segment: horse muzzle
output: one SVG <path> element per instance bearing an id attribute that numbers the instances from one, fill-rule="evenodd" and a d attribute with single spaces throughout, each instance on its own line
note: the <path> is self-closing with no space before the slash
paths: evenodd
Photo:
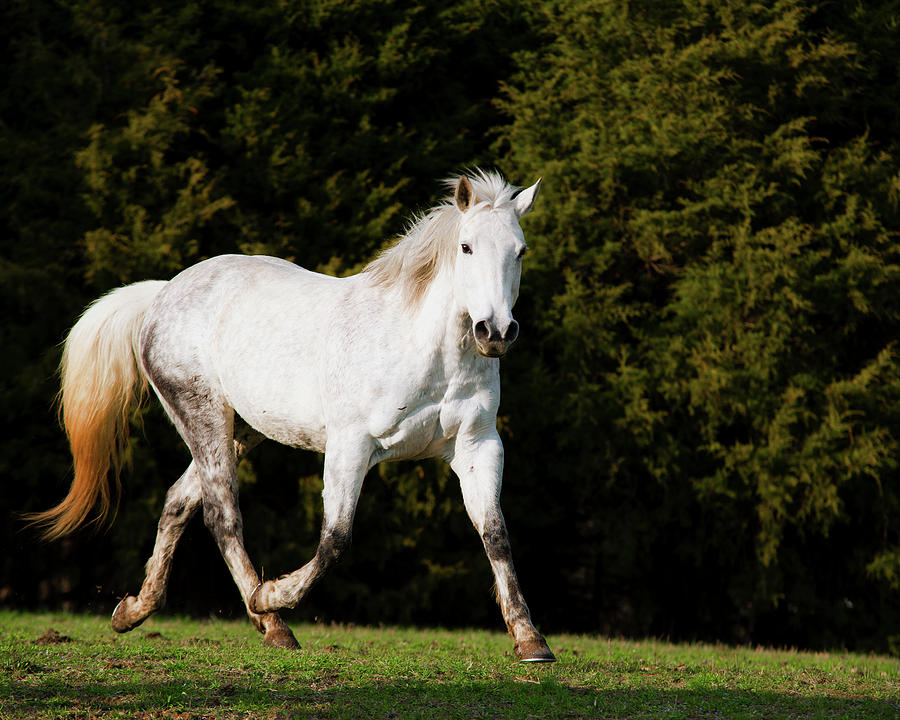
<path id="1" fill-rule="evenodd" d="M 473 330 L 477 352 L 483 356 L 493 358 L 503 357 L 516 340 L 519 333 L 519 324 L 513 318 L 502 332 L 492 321 L 484 319 L 474 323 Z"/>

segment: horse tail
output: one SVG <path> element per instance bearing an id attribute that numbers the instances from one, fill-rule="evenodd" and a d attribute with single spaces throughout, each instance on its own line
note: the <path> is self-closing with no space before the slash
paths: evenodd
<path id="1" fill-rule="evenodd" d="M 66 536 L 85 523 L 92 509 L 99 502 L 98 514 L 91 522 L 103 523 L 108 517 L 121 488 L 119 473 L 127 445 L 130 417 L 147 395 L 148 381 L 138 361 L 140 332 L 146 312 L 165 281 L 145 281 L 119 288 L 94 301 L 71 329 L 65 342 L 60 367 L 61 389 L 57 397 L 60 415 L 69 441 L 74 463 L 74 479 L 67 495 L 60 504 L 50 509 L 26 516 L 32 523 L 42 526 L 44 540 L 54 540 Z M 112 466 L 116 492 L 114 499 L 108 473 Z"/>

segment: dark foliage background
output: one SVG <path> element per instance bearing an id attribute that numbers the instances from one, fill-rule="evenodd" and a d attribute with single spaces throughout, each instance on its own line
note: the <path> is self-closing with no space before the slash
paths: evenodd
<path id="1" fill-rule="evenodd" d="M 531 246 L 517 313 L 524 335 L 505 365 L 501 429 L 508 450 L 503 502 L 520 574 L 536 620 L 543 629 L 900 652 L 900 495 L 897 464 L 900 385 L 896 340 L 900 318 L 899 2 L 547 2 L 205 1 L 149 3 L 137 9 L 105 0 L 3 4 L 0 66 L 0 295 L 2 299 L 0 412 L 6 423 L 0 456 L 0 604 L 111 610 L 116 598 L 139 587 L 165 489 L 182 471 L 188 456 L 158 407 L 141 412 L 117 521 L 109 530 L 43 546 L 16 516 L 57 503 L 69 485 L 69 454 L 54 415 L 55 370 L 64 333 L 90 299 L 121 283 L 169 276 L 207 256 L 228 252 L 271 253 L 333 275 L 353 272 L 442 193 L 439 179 L 474 164 L 501 168 L 517 184 L 545 178 L 538 210 L 523 223 Z M 447 467 L 429 461 L 379 467 L 367 477 L 350 556 L 292 617 L 307 620 L 501 626 L 486 561 Z M 296 568 L 314 552 L 320 514 L 321 458 L 265 444 L 240 465 L 249 552 L 269 576 Z M 175 612 L 241 614 L 240 599 L 199 518 L 180 547 L 167 607 Z"/>

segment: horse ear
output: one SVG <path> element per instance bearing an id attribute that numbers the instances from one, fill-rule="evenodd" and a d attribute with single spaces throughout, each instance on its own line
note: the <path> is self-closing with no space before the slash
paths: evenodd
<path id="1" fill-rule="evenodd" d="M 519 218 L 522 217 L 532 210 L 535 201 L 539 193 L 541 182 L 540 178 L 534 185 L 519 192 L 515 198 L 516 212 Z"/>
<path id="2" fill-rule="evenodd" d="M 455 202 L 460 211 L 465 212 L 474 204 L 475 200 L 474 193 L 471 184 L 466 176 L 461 176 L 458 182 L 455 193 Z"/>

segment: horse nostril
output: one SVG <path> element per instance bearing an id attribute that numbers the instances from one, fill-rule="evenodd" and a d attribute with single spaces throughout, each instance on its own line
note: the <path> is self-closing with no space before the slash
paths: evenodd
<path id="1" fill-rule="evenodd" d="M 474 332 L 476 339 L 482 342 L 486 342 L 490 339 L 491 333 L 487 321 L 481 320 L 474 325 Z"/>
<path id="2" fill-rule="evenodd" d="M 511 343 L 515 342 L 518 336 L 519 332 L 519 325 L 517 321 L 513 320 L 512 319 L 506 331 L 504 338 L 505 342 Z"/>

